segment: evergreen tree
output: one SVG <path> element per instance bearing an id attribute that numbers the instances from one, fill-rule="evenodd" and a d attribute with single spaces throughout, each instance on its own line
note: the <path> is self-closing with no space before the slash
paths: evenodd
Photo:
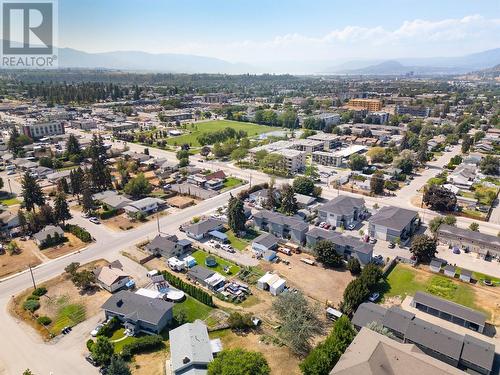
<path id="1" fill-rule="evenodd" d="M 295 193 L 293 189 L 289 184 L 285 184 L 282 188 L 281 193 L 281 212 L 289 216 L 293 215 L 297 212 L 298 208 L 297 202 L 295 197 Z"/>
<path id="2" fill-rule="evenodd" d="M 110 365 L 107 369 L 107 374 L 110 375 L 131 375 L 131 372 L 126 362 L 119 356 L 114 355 L 111 359 Z"/>
<path id="3" fill-rule="evenodd" d="M 92 193 L 89 182 L 88 181 L 86 177 L 83 181 L 82 188 L 82 202 L 83 210 L 86 214 L 87 213 L 91 212 L 94 208 L 94 203 L 92 197 Z"/>
<path id="4" fill-rule="evenodd" d="M 67 141 L 66 146 L 66 154 L 69 159 L 73 156 L 77 156 L 79 160 L 80 159 L 81 153 L 81 148 L 80 144 L 78 140 L 74 134 L 70 134 Z"/>
<path id="5" fill-rule="evenodd" d="M 266 199 L 264 203 L 264 207 L 269 210 L 272 210 L 277 207 L 278 203 L 276 199 L 275 179 L 271 178 L 268 188 L 267 192 L 267 196 Z"/>
<path id="6" fill-rule="evenodd" d="M 66 199 L 66 195 L 64 192 L 60 192 L 56 195 L 54 205 L 54 218 L 57 223 L 62 222 L 64 226 L 66 220 L 68 220 L 72 218 Z"/>
<path id="7" fill-rule="evenodd" d="M 45 197 L 43 192 L 41 188 L 34 177 L 33 177 L 28 170 L 24 175 L 22 182 L 22 195 L 24 200 L 24 204 L 27 210 L 30 211 L 34 209 L 35 205 L 42 206 L 45 202 Z"/>
<path id="8" fill-rule="evenodd" d="M 71 171 L 70 174 L 70 180 L 71 190 L 73 195 L 77 195 L 78 202 L 80 202 L 80 195 L 82 192 L 82 188 L 84 176 L 84 174 L 83 170 L 79 167 L 78 168 Z"/>
<path id="9" fill-rule="evenodd" d="M 245 230 L 245 224 L 246 218 L 244 212 L 244 206 L 242 201 L 238 198 L 231 196 L 229 200 L 227 213 L 228 219 L 228 225 L 237 236 L 239 232 Z"/>

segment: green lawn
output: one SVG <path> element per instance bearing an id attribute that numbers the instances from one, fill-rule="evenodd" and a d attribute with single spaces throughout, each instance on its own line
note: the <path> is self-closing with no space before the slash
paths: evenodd
<path id="1" fill-rule="evenodd" d="M 428 278 L 421 278 L 415 270 L 401 265 L 397 265 L 387 277 L 385 286 L 384 297 L 402 296 L 403 298 L 407 295 L 413 295 L 418 291 L 423 291 L 468 307 L 484 311 L 481 307 L 476 305 L 473 286 L 454 280 L 448 277 L 438 275 L 434 275 Z M 485 313 L 490 314 L 486 310 Z"/>
<path id="2" fill-rule="evenodd" d="M 18 199 L 13 197 L 14 198 L 11 198 L 0 200 L 0 204 L 7 206 L 10 206 L 19 204 L 22 202 Z"/>
<path id="3" fill-rule="evenodd" d="M 198 319 L 203 320 L 207 318 L 209 314 L 212 310 L 212 308 L 204 304 L 189 296 L 187 296 L 186 300 L 181 303 L 176 303 L 173 308 L 174 316 L 181 311 L 185 313 L 187 321 L 192 322 Z"/>
<path id="4" fill-rule="evenodd" d="M 236 275 L 240 271 L 240 267 L 231 262 L 230 262 L 212 254 L 208 254 L 208 253 L 202 250 L 196 250 L 192 255 L 195 259 L 198 265 L 208 268 L 205 264 L 205 260 L 208 255 L 215 257 L 217 262 L 217 266 L 209 268 L 223 275 L 227 275 L 224 271 L 225 266 L 230 266 L 230 275 Z"/>
<path id="5" fill-rule="evenodd" d="M 235 236 L 235 235 L 232 230 L 229 230 L 224 233 L 227 235 L 232 247 L 233 246 L 236 249 L 241 251 L 245 249 L 251 242 L 251 241 L 261 234 L 253 230 L 248 230 L 245 236 L 241 238 Z"/>
<path id="6" fill-rule="evenodd" d="M 114 352 L 117 354 L 121 353 L 122 350 L 125 345 L 130 344 L 136 340 L 137 340 L 137 337 L 140 337 L 140 333 L 139 336 L 129 336 L 122 340 L 115 343 L 113 343 L 114 347 Z"/>
<path id="7" fill-rule="evenodd" d="M 223 187 L 226 188 L 232 188 L 239 185 L 243 183 L 244 182 L 240 179 L 232 177 L 227 177 L 224 182 Z"/>
<path id="8" fill-rule="evenodd" d="M 166 142 L 170 145 L 179 145 L 187 143 L 193 147 L 201 146 L 196 139 L 201 133 L 210 133 L 216 131 L 222 130 L 227 127 L 230 127 L 236 130 L 241 130 L 246 131 L 249 137 L 272 131 L 279 130 L 280 128 L 273 127 L 243 122 L 223 120 L 213 120 L 215 121 L 210 121 L 193 124 L 188 126 L 187 130 L 191 131 L 191 133 L 175 137 L 168 138 Z"/>

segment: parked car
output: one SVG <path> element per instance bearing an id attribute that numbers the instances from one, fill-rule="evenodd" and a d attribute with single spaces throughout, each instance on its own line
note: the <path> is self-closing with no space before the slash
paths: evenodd
<path id="1" fill-rule="evenodd" d="M 95 224 L 100 224 L 100 222 L 98 218 L 96 217 L 91 217 L 90 216 L 89 221 Z"/>
<path id="2" fill-rule="evenodd" d="M 65 327 L 61 330 L 62 335 L 63 334 L 69 334 L 67 333 L 71 332 L 72 328 L 69 326 L 67 326 Z"/>
<path id="3" fill-rule="evenodd" d="M 377 241 L 377 239 L 375 238 L 371 238 L 369 241 L 370 244 L 375 244 Z"/>
<path id="4" fill-rule="evenodd" d="M 378 292 L 376 292 L 372 293 L 369 297 L 369 301 L 372 302 L 376 302 L 378 299 L 380 295 Z"/>
<path id="5" fill-rule="evenodd" d="M 349 229 L 347 230 L 353 230 L 356 226 L 356 224 L 352 223 L 350 224 L 349 224 L 347 228 Z"/>
<path id="6" fill-rule="evenodd" d="M 484 285 L 489 286 L 493 286 L 493 283 L 490 279 L 486 279 L 483 281 Z"/>
<path id="7" fill-rule="evenodd" d="M 391 242 L 388 244 L 388 248 L 392 249 L 395 248 L 395 244 Z"/>
<path id="8" fill-rule="evenodd" d="M 324 229 L 328 229 L 326 230 L 330 229 L 331 225 L 330 224 L 326 224 L 324 227 Z"/>
<path id="9" fill-rule="evenodd" d="M 90 333 L 92 337 L 96 337 L 99 331 L 103 326 L 103 324 L 98 324 Z"/>
<path id="10" fill-rule="evenodd" d="M 9 170 L 7 173 L 7 175 L 14 175 L 16 173 L 15 170 Z"/>
<path id="11" fill-rule="evenodd" d="M 91 355 L 87 355 L 85 358 L 89 363 L 96 367 L 98 367 L 98 363 L 95 361 Z"/>

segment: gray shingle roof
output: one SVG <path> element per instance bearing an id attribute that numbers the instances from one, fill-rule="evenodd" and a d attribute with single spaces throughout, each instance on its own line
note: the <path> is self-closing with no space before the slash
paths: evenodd
<path id="1" fill-rule="evenodd" d="M 462 359 L 468 362 L 473 363 L 485 369 L 490 370 L 493 366 L 494 359 L 495 355 L 495 346 L 492 344 L 478 339 L 474 337 L 469 335 L 465 335 L 464 340 L 464 344 L 461 356 Z"/>
<path id="2" fill-rule="evenodd" d="M 117 315 L 129 317 L 136 321 L 143 321 L 154 325 L 158 325 L 160 321 L 168 311 L 172 309 L 174 304 L 160 299 L 154 299 L 133 293 L 129 291 L 123 290 L 111 296 L 102 306 L 103 309 Z"/>
<path id="3" fill-rule="evenodd" d="M 259 236 L 253 240 L 253 242 L 261 245 L 267 248 L 274 246 L 278 243 L 278 238 L 273 235 L 273 234 L 268 233 L 264 233 Z"/>
<path id="4" fill-rule="evenodd" d="M 442 224 L 438 230 L 438 235 L 443 234 L 451 235 L 478 243 L 484 243 L 489 245 L 500 246 L 500 237 L 486 234 L 456 227 L 444 224 Z"/>
<path id="5" fill-rule="evenodd" d="M 360 208 L 364 206 L 365 202 L 363 198 L 356 198 L 344 195 L 341 195 L 331 200 L 320 207 L 319 210 L 329 212 L 338 215 L 348 215 L 353 213 L 355 208 Z"/>
<path id="6" fill-rule="evenodd" d="M 310 236 L 316 239 L 321 239 L 332 240 L 333 238 L 341 236 L 341 234 L 337 232 L 329 230 L 322 229 L 317 227 L 312 227 L 305 235 Z"/>
<path id="7" fill-rule="evenodd" d="M 414 298 L 414 302 L 420 303 L 424 305 L 432 308 L 466 320 L 477 324 L 483 326 L 485 325 L 486 317 L 484 313 L 483 313 L 444 299 L 436 297 L 430 294 L 422 292 L 416 292 Z"/>
<path id="8" fill-rule="evenodd" d="M 261 210 L 254 215 L 254 218 L 259 218 L 264 219 L 271 223 L 290 227 L 291 229 L 302 230 L 306 230 L 310 227 L 307 223 L 302 220 L 284 215 L 282 214 L 266 210 Z"/>
<path id="9" fill-rule="evenodd" d="M 191 268 L 187 271 L 188 276 L 195 278 L 199 280 L 205 280 L 214 274 L 216 272 L 209 269 L 199 265 L 196 265 Z"/>
<path id="10" fill-rule="evenodd" d="M 352 319 L 352 323 L 357 326 L 364 327 L 373 322 L 376 322 L 380 324 L 383 324 L 384 317 L 386 312 L 385 308 L 376 304 L 369 302 L 360 305 L 354 315 Z"/>
<path id="11" fill-rule="evenodd" d="M 459 360 L 461 353 L 464 338 L 460 335 L 415 317 L 409 324 L 405 337 L 413 342 L 424 346 L 456 360 Z"/>
<path id="12" fill-rule="evenodd" d="M 405 333 L 411 321 L 415 316 L 415 314 L 406 311 L 401 309 L 394 306 L 391 306 L 387 311 L 384 317 L 383 322 L 384 326 L 393 330 L 401 334 Z"/>
<path id="13" fill-rule="evenodd" d="M 417 212 L 415 211 L 392 206 L 384 206 L 374 215 L 369 219 L 370 224 L 380 225 L 388 228 L 400 231 L 400 230 L 404 229 L 417 214 Z"/>
<path id="14" fill-rule="evenodd" d="M 59 226 L 47 225 L 46 227 L 33 235 L 33 236 L 37 241 L 41 242 L 45 241 L 48 235 L 52 236 L 53 238 L 56 232 L 59 236 L 63 236 L 64 234 L 63 230 Z"/>
<path id="15" fill-rule="evenodd" d="M 185 228 L 186 232 L 188 232 L 194 235 L 198 235 L 205 234 L 213 230 L 216 230 L 220 228 L 223 224 L 223 222 L 219 220 L 211 218 L 208 218 L 197 223 L 193 224 L 190 225 Z"/>

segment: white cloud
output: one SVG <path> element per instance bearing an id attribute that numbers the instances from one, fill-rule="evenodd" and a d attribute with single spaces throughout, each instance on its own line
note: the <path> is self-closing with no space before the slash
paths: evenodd
<path id="1" fill-rule="evenodd" d="M 313 36 L 296 33 L 275 36 L 271 39 L 262 41 L 254 40 L 234 41 L 230 43 L 192 43 L 180 45 L 169 50 L 169 52 L 190 53 L 217 57 L 235 61 L 254 61 L 299 59 L 306 60 L 345 58 L 385 58 L 406 56 L 415 57 L 450 55 L 459 55 L 484 49 L 498 47 L 498 35 L 500 35 L 500 18 L 489 18 L 479 15 L 470 15 L 462 18 L 433 21 L 419 19 L 404 21 L 398 28 L 390 30 L 380 26 L 375 27 L 347 26 L 341 29 L 335 29 L 324 35 Z"/>

